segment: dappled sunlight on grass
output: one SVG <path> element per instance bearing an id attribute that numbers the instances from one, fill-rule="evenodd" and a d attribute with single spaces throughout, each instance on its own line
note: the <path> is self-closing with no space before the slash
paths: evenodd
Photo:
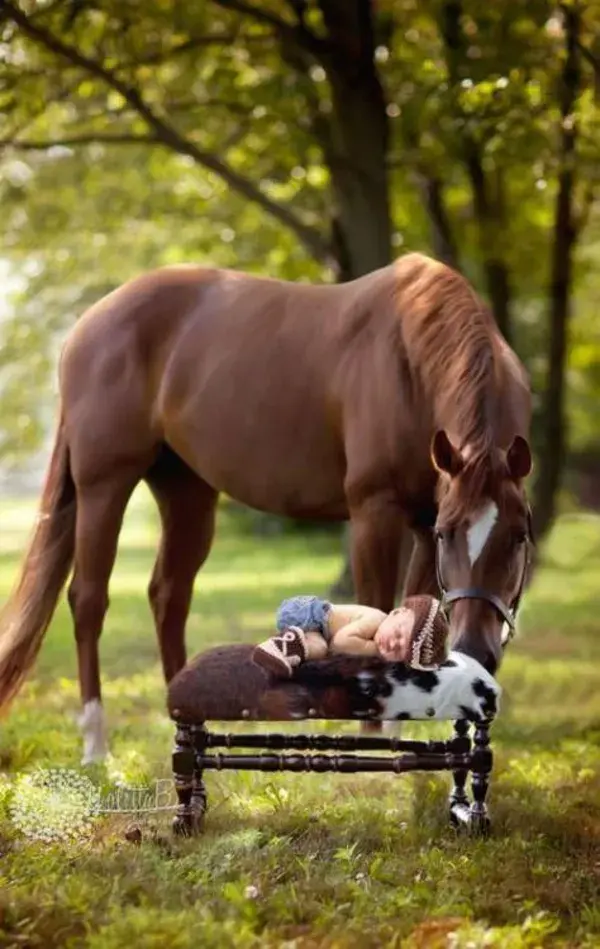
<path id="1" fill-rule="evenodd" d="M 520 949 L 565 945 L 590 948 L 600 943 L 600 620 L 597 615 L 600 554 L 596 521 L 572 519 L 561 523 L 544 549 L 542 565 L 526 598 L 521 631 L 499 674 L 504 691 L 502 712 L 493 729 L 496 770 L 490 797 L 495 835 L 486 843 L 457 839 L 446 828 L 445 803 L 449 782 L 444 776 L 319 776 L 210 773 L 207 780 L 210 806 L 203 837 L 193 841 L 171 841 L 168 813 L 141 820 L 147 839 L 138 849 L 124 841 L 125 816 L 103 818 L 90 842 L 44 846 L 18 839 L 8 817 L 7 779 L 19 771 L 52 766 L 79 767 L 81 743 L 77 722 L 79 704 L 74 645 L 68 609 L 62 601 L 44 644 L 36 671 L 17 700 L 0 733 L 0 809 L 4 880 L 0 877 L 0 932 L 17 933 L 20 919 L 26 919 L 31 945 L 111 947 L 137 945 L 276 947 L 348 949 L 406 945 L 410 949 L 493 946 Z M 111 588 L 111 606 L 101 644 L 103 691 L 111 738 L 111 758 L 89 771 L 100 784 L 143 784 L 169 775 L 173 729 L 165 710 L 165 690 L 146 592 L 156 548 L 157 520 L 145 492 L 138 492 L 128 513 Z M 325 592 L 339 566 L 339 541 L 330 534 L 254 536 L 238 533 L 234 516 L 224 507 L 211 557 L 198 578 L 188 630 L 189 653 L 219 643 L 255 639 L 271 629 L 278 600 L 298 590 Z M 8 593 L 33 520 L 35 505 L 0 502 L 0 597 Z M 448 733 L 445 723 L 412 725 L 414 737 L 440 737 Z M 353 724 L 326 723 L 324 731 L 356 733 Z M 2 884 L 10 880 L 9 897 L 1 897 Z M 222 723 L 223 730 L 237 731 L 241 726 Z M 92 913 L 94 937 L 86 937 Z M 303 732 L 306 722 L 286 727 Z"/>

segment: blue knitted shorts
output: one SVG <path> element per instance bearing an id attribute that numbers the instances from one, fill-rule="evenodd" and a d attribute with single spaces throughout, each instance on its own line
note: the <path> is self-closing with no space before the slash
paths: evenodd
<path id="1" fill-rule="evenodd" d="M 317 630 L 329 643 L 330 639 L 327 617 L 331 607 L 330 603 L 316 596 L 304 595 L 288 598 L 282 602 L 277 612 L 276 623 L 278 631 L 282 631 L 286 628 L 292 626 L 299 626 L 304 632 Z"/>

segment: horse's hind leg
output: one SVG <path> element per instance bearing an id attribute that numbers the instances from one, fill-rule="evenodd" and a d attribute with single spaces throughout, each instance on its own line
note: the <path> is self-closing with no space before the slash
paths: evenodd
<path id="1" fill-rule="evenodd" d="M 77 486 L 77 508 L 74 571 L 68 592 L 68 598 L 73 618 L 77 648 L 80 686 L 83 711 L 80 722 L 84 738 L 83 764 L 103 759 L 107 751 L 107 746 L 101 696 L 98 645 L 108 604 L 108 585 L 116 554 L 119 534 L 126 506 L 138 479 L 138 474 L 130 471 L 112 475 L 99 481 Z"/>
<path id="2" fill-rule="evenodd" d="M 185 640 L 185 627 L 192 598 L 194 581 L 197 573 L 209 554 L 214 534 L 215 512 L 218 495 L 173 453 L 166 450 L 148 475 L 146 480 L 157 502 L 162 522 L 162 537 L 148 592 L 160 646 L 164 675 L 167 682 L 186 664 Z"/>

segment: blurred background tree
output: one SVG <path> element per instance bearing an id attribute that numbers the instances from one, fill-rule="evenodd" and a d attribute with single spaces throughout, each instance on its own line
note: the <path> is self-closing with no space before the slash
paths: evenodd
<path id="1" fill-rule="evenodd" d="M 39 444 L 52 419 L 54 366 L 64 333 L 88 304 L 143 269 L 184 261 L 235 267 L 296 280 L 347 280 L 386 264 L 404 250 L 424 250 L 462 270 L 488 300 L 500 327 L 530 370 L 535 393 L 536 521 L 542 535 L 553 521 L 564 485 L 576 490 L 584 476 L 587 501 L 594 499 L 600 444 L 596 412 L 600 390 L 600 315 L 598 311 L 600 226 L 596 202 L 600 172 L 600 6 L 583 0 L 555 3 L 539 0 L 275 0 L 208 0 L 193 5 L 171 0 L 0 0 L 1 222 L 6 272 L 16 288 L 3 322 L 0 364 L 0 448 L 5 464 L 22 462 Z"/>

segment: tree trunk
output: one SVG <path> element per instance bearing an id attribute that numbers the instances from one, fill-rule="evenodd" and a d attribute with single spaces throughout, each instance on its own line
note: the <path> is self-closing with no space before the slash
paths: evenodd
<path id="1" fill-rule="evenodd" d="M 349 274 L 356 277 L 388 264 L 392 258 L 388 169 L 387 165 L 389 133 L 385 98 L 375 64 L 375 41 L 370 0 L 321 0 L 321 10 L 328 35 L 330 53 L 325 61 L 332 99 L 332 108 L 327 137 L 323 145 L 330 172 L 338 226 L 347 256 Z"/>
<path id="2" fill-rule="evenodd" d="M 339 280 L 352 279 L 389 264 L 392 259 L 391 235 L 392 229 L 389 194 L 388 163 L 389 132 L 385 98 L 375 64 L 375 39 L 371 0 L 319 0 L 327 35 L 329 54 L 324 61 L 331 91 L 332 109 L 326 135 L 320 136 L 331 177 L 331 183 L 336 209 L 333 225 L 333 244 L 339 264 Z M 345 531 L 345 557 L 341 572 L 331 591 L 332 598 L 339 600 L 352 599 L 354 594 L 349 551 L 349 532 Z M 403 537 L 403 549 L 408 541 Z"/>
<path id="3" fill-rule="evenodd" d="M 439 178 L 418 172 L 417 179 L 423 203 L 430 224 L 432 252 L 436 258 L 456 270 L 460 270 L 459 259 L 446 208 L 443 195 L 443 187 Z"/>
<path id="4" fill-rule="evenodd" d="M 566 44 L 566 57 L 563 69 L 560 96 L 561 126 L 560 170 L 558 178 L 549 296 L 549 312 L 550 334 L 547 381 L 543 402 L 541 445 L 538 460 L 539 475 L 537 482 L 534 507 L 534 522 L 538 538 L 542 536 L 551 528 L 556 512 L 556 499 L 564 466 L 566 446 L 566 427 L 564 414 L 567 349 L 574 246 L 577 238 L 573 206 L 574 195 L 577 127 L 575 122 L 574 111 L 581 80 L 578 41 L 580 25 L 580 13 L 578 4 L 563 7 Z"/>
<path id="5" fill-rule="evenodd" d="M 473 197 L 473 207 L 478 225 L 483 261 L 483 268 L 487 292 L 497 325 L 507 342 L 511 343 L 511 294 L 508 269 L 498 248 L 498 235 L 503 233 L 503 215 L 499 200 L 494 201 L 490 193 L 490 184 L 484 172 L 478 148 L 474 142 L 468 141 L 465 146 L 467 171 L 470 180 Z"/>

